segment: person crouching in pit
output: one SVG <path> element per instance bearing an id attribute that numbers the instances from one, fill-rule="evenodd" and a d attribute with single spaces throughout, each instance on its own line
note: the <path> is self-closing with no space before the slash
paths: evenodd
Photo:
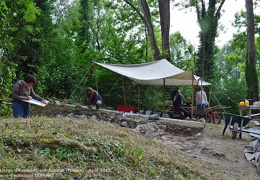
<path id="1" fill-rule="evenodd" d="M 95 90 L 94 90 L 90 87 L 87 88 L 87 89 L 85 101 L 85 105 L 89 108 L 92 109 L 92 106 L 95 105 L 97 110 L 100 107 L 102 103 L 102 98 L 99 93 Z"/>

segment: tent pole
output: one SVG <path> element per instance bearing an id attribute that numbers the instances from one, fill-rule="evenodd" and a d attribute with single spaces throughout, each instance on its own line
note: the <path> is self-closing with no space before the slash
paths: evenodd
<path id="1" fill-rule="evenodd" d="M 85 75 L 81 80 L 75 89 L 69 97 L 68 100 L 71 98 L 81 83 L 84 79 L 85 77 L 88 78 L 88 76 L 91 70 L 93 65 L 95 64 L 93 63 L 92 63 Z"/>
<path id="2" fill-rule="evenodd" d="M 212 94 L 213 90 L 212 92 L 213 86 L 211 86 L 209 99 L 209 104 L 210 106 L 211 96 L 212 98 Z"/>
<path id="3" fill-rule="evenodd" d="M 140 110 L 140 86 L 138 84 L 138 113 Z"/>
<path id="4" fill-rule="evenodd" d="M 96 69 L 96 65 L 94 63 L 94 73 L 96 84 L 96 89 L 98 92 L 98 85 L 97 78 Z"/>
<path id="5" fill-rule="evenodd" d="M 163 112 L 166 113 L 165 108 L 165 100 L 166 94 L 165 96 L 166 92 L 166 88 L 165 81 L 165 77 L 163 80 Z"/>
<path id="6" fill-rule="evenodd" d="M 194 70 L 192 67 L 192 102 L 191 113 L 191 117 L 193 120 L 194 106 Z"/>
<path id="7" fill-rule="evenodd" d="M 202 88 L 202 86 L 203 82 L 202 84 L 203 78 L 201 78 L 201 83 L 200 87 Z M 202 104 L 202 98 L 201 99 L 201 103 L 200 101 L 201 107 L 203 107 Z M 201 97 L 202 97 L 202 93 L 203 94 L 201 89 Z"/>
<path id="8" fill-rule="evenodd" d="M 124 102 L 125 107 L 126 105 L 126 98 L 125 91 L 124 78 L 125 77 L 121 76 L 122 78 L 122 82 L 123 92 Z"/>

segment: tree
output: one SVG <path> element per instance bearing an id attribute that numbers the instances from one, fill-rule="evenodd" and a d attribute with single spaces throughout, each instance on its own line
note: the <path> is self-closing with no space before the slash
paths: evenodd
<path id="1" fill-rule="evenodd" d="M 195 48 L 188 42 L 185 39 L 181 34 L 180 32 L 176 32 L 176 33 L 170 35 L 170 51 L 171 61 L 174 65 L 178 67 L 182 67 L 183 70 L 188 70 L 194 67 L 194 60 L 196 55 L 195 50 Z"/>
<path id="2" fill-rule="evenodd" d="M 248 55 L 246 63 L 246 79 L 248 90 L 248 98 L 251 98 L 256 101 L 257 99 L 258 101 L 258 81 L 256 69 L 255 56 L 255 46 L 254 27 L 254 19 L 253 4 L 252 0 L 245 0 L 246 4 L 247 20 L 247 45 Z"/>
<path id="3" fill-rule="evenodd" d="M 208 3 L 208 8 L 206 8 L 206 4 L 204 0 L 200 1 L 195 1 L 195 5 L 196 9 L 198 22 L 201 29 L 199 33 L 200 43 L 198 50 L 198 58 L 195 65 L 196 69 L 196 74 L 203 77 L 209 81 L 214 78 L 215 72 L 214 73 L 215 66 L 214 62 L 215 46 L 215 39 L 217 36 L 218 25 L 218 21 L 220 18 L 221 12 L 221 8 L 223 7 L 225 0 L 221 0 L 219 5 L 217 8 L 217 1 L 215 0 L 209 0 Z"/>
<path id="4" fill-rule="evenodd" d="M 27 1 L 23 0 L 19 0 L 14 2 L 8 1 L 3 1 L 4 6 L 0 8 L 5 18 L 3 25 L 7 27 L 2 29 L 1 37 L 2 35 L 1 40 L 4 40 L 2 48 L 4 57 L 10 60 L 18 65 L 17 70 L 18 72 L 22 71 L 24 73 L 31 73 L 31 69 L 33 69 L 35 62 L 35 52 L 31 46 L 28 42 L 28 41 L 32 42 L 33 41 L 36 45 L 38 40 L 33 38 L 36 34 L 40 34 L 38 29 L 33 26 L 36 22 L 37 16 L 39 16 L 41 12 L 37 5 L 33 3 L 33 0 L 29 0 Z"/>
<path id="5" fill-rule="evenodd" d="M 219 101 L 228 106 L 232 106 L 231 112 L 238 113 L 238 109 L 237 106 L 238 102 L 246 98 L 254 99 L 250 96 L 249 96 L 248 92 L 249 87 L 247 83 L 248 73 L 248 56 L 247 35 L 247 14 L 244 10 L 237 14 L 236 12 L 234 24 L 233 22 L 234 27 L 238 28 L 238 34 L 234 34 L 232 40 L 226 44 L 216 56 L 217 70 L 219 72 L 216 79 L 214 83 L 217 87 L 214 91 L 215 95 L 219 98 Z M 256 51 L 255 57 L 256 65 L 252 68 L 256 68 L 256 73 L 255 78 L 259 77 L 259 72 L 260 74 L 258 63 L 259 65 L 259 55 L 260 55 L 257 51 L 260 47 L 259 41 L 260 39 L 258 35 L 260 33 L 259 28 L 259 24 L 260 20 L 259 16 L 255 14 L 254 17 L 255 30 L 254 33 L 256 37 L 255 40 L 255 47 Z M 253 88 L 258 88 L 257 78 Z"/>
<path id="6" fill-rule="evenodd" d="M 81 46 L 82 44 L 82 52 L 83 52 L 87 49 L 89 45 L 91 37 L 90 36 L 90 31 L 89 33 L 90 27 L 91 17 L 90 15 L 93 10 L 91 10 L 92 5 L 92 1 L 86 0 L 80 0 L 80 18 L 81 26 L 79 34 L 79 42 Z"/>
<path id="7" fill-rule="evenodd" d="M 215 74 L 214 69 L 215 71 L 215 63 L 214 56 L 216 52 L 215 40 L 218 35 L 217 30 L 218 32 L 218 27 L 219 23 L 218 22 L 221 16 L 221 11 L 224 4 L 226 0 L 195 0 L 187 1 L 175 0 L 175 6 L 184 8 L 185 9 L 192 8 L 196 8 L 197 20 L 198 24 L 200 28 L 199 37 L 199 43 L 197 57 L 195 63 L 195 68 L 196 74 L 202 77 L 208 81 L 213 81 Z"/>
<path id="8" fill-rule="evenodd" d="M 126 0 L 123 0 L 132 7 L 141 18 L 144 22 L 145 26 L 147 30 L 151 48 L 153 52 L 153 54 L 154 60 L 158 60 L 162 58 L 167 58 L 165 59 L 170 60 L 170 56 L 169 54 L 170 50 L 169 45 L 169 40 L 170 20 L 170 1 L 168 0 L 158 0 L 159 9 L 160 17 L 161 32 L 162 42 L 162 53 L 160 53 L 158 46 L 155 39 L 154 24 L 153 26 L 150 9 L 147 1 L 145 0 L 138 0 L 141 11 L 141 12 L 130 1 Z"/>
<path id="9" fill-rule="evenodd" d="M 161 27 L 162 45 L 162 50 L 163 52 L 162 57 L 168 60 L 170 60 L 170 56 L 169 55 L 170 51 L 169 46 L 169 38 L 170 20 L 170 1 L 168 0 L 158 0 L 159 4 L 160 20 Z"/>
<path id="10" fill-rule="evenodd" d="M 214 84 L 215 88 L 213 90 L 214 95 L 210 103 L 217 104 L 218 102 L 222 105 L 230 106 L 229 111 L 235 113 L 239 113 L 237 106 L 239 102 L 246 97 L 246 90 L 245 69 L 245 65 L 244 61 L 245 57 L 245 49 L 243 46 L 246 39 L 244 35 L 240 36 L 237 36 L 232 43 L 228 43 L 221 48 L 216 55 L 216 79 L 214 80 Z M 235 42 L 234 43 L 235 39 L 241 41 L 241 43 Z"/>
<path id="11" fill-rule="evenodd" d="M 23 54 L 20 53 L 19 49 L 26 46 L 25 43 L 26 41 L 34 31 L 32 24 L 35 23 L 37 17 L 40 13 L 40 11 L 33 2 L 33 0 L 19 0 L 13 1 L 5 0 L 1 0 L 0 3 L 0 59 L 0 98 L 5 102 L 10 101 L 10 96 L 14 80 L 16 80 L 24 75 L 25 71 L 19 71 L 24 68 L 22 65 L 26 58 Z M 0 106 L 0 115 L 11 115 L 11 106 Z M 27 70 L 31 68 L 28 65 Z"/>

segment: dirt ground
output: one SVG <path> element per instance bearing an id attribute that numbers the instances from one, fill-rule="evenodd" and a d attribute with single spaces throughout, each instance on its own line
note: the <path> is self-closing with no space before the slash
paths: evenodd
<path id="1" fill-rule="evenodd" d="M 206 124 L 206 126 L 201 133 L 191 136 L 186 137 L 184 136 L 174 136 L 168 135 L 160 137 L 155 138 L 155 140 L 170 148 L 178 149 L 196 158 L 199 158 L 206 162 L 214 163 L 216 167 L 222 167 L 230 176 L 225 179 L 235 179 L 260 179 L 257 173 L 256 167 L 251 163 L 247 161 L 244 155 L 244 147 L 250 143 L 253 139 L 246 133 L 242 133 L 242 139 L 231 139 L 231 133 L 228 129 L 223 137 L 215 134 L 211 132 L 212 128 Z M 219 125 L 219 134 L 222 134 L 223 125 Z"/>
<path id="2" fill-rule="evenodd" d="M 42 112 L 44 115 L 58 117 L 67 115 L 73 113 L 74 118 L 87 118 L 95 115 L 98 120 L 109 121 L 112 123 L 116 123 L 123 127 L 130 128 L 139 133 L 158 142 L 167 147 L 182 151 L 188 155 L 200 159 L 204 162 L 209 162 L 218 167 L 222 167 L 223 173 L 228 174 L 226 179 L 230 180 L 243 179 L 248 179 L 252 180 L 260 178 L 257 174 L 256 167 L 245 158 L 244 153 L 244 147 L 250 143 L 253 139 L 246 133 L 242 133 L 242 139 L 237 138 L 232 140 L 231 136 L 231 132 L 227 129 L 224 136 L 222 136 L 223 127 L 224 127 L 223 121 L 221 124 L 213 124 L 209 123 L 203 124 L 187 123 L 170 120 L 149 121 L 147 117 L 135 116 L 123 116 L 119 113 L 105 111 L 101 109 L 100 111 L 92 110 L 92 111 L 80 108 L 75 108 L 71 110 L 64 110 L 52 108 L 52 113 Z"/>
<path id="3" fill-rule="evenodd" d="M 260 176 L 257 175 L 257 171 L 255 166 L 250 162 L 246 160 L 244 153 L 244 147 L 250 143 L 253 139 L 246 133 L 242 133 L 242 137 L 243 138 L 239 139 L 238 134 L 236 139 L 231 139 L 231 131 L 227 129 L 223 137 L 222 133 L 224 126 L 223 121 L 220 125 L 207 123 L 201 128 L 196 128 L 191 125 L 179 126 L 174 124 L 172 131 L 173 132 L 155 133 L 153 137 L 149 136 L 147 132 L 144 135 L 155 140 L 156 141 L 167 147 L 180 150 L 190 156 L 201 159 L 204 162 L 208 162 L 221 169 L 225 172 L 222 173 L 228 174 L 226 180 L 249 179 L 251 180 L 256 179 L 260 179 Z"/>

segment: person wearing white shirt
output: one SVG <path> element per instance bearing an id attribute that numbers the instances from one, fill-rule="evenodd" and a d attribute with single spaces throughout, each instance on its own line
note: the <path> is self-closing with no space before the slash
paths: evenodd
<path id="1" fill-rule="evenodd" d="M 206 107 L 208 104 L 207 96 L 204 90 L 203 91 L 203 87 L 200 87 L 200 89 L 196 94 L 196 103 L 197 107 L 201 107 L 206 108 Z"/>

